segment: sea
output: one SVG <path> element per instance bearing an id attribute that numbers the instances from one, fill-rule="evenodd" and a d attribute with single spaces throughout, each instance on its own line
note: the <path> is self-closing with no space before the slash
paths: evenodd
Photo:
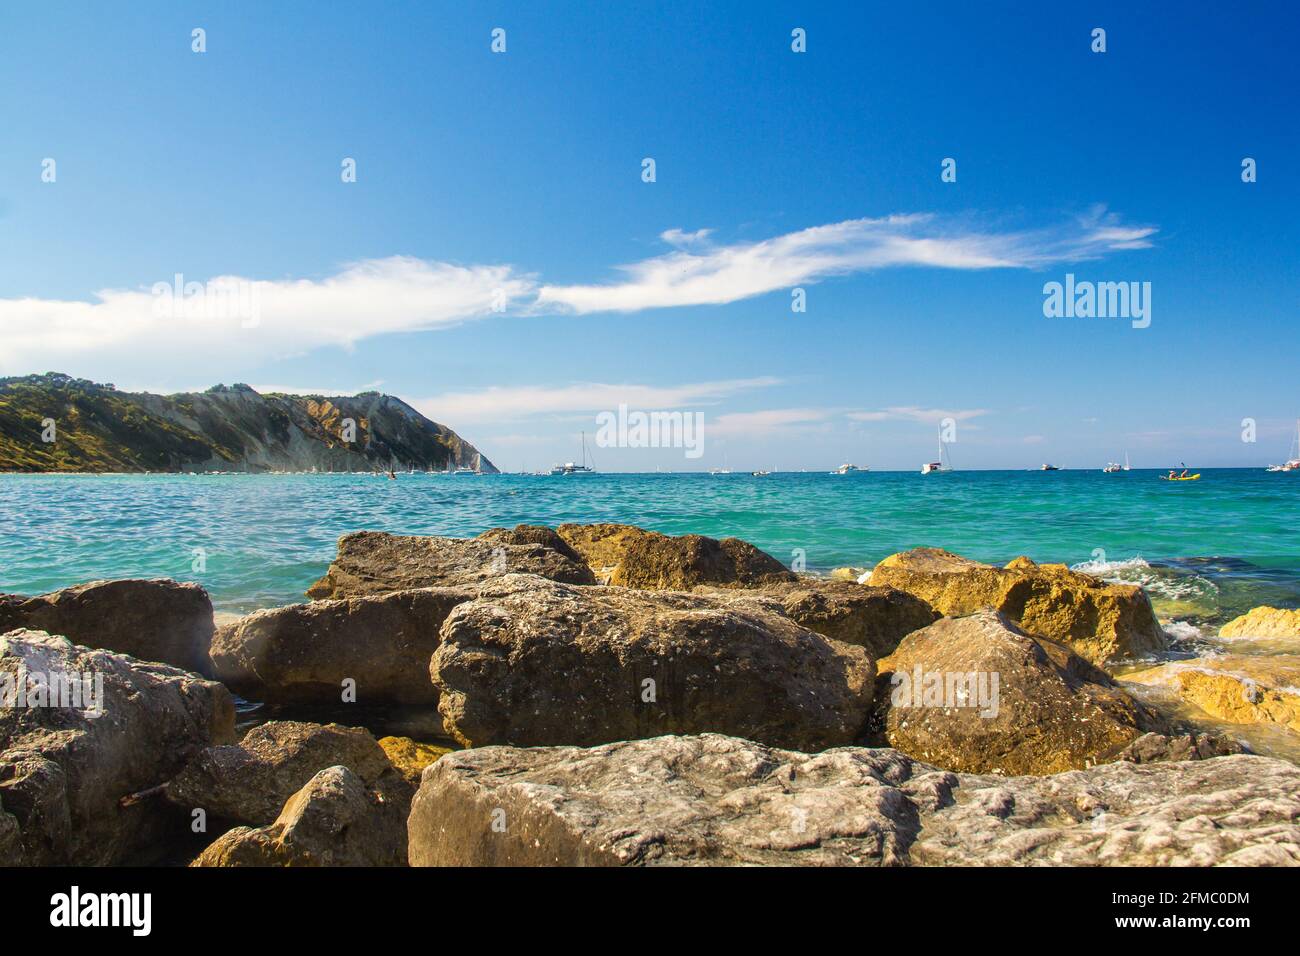
<path id="1" fill-rule="evenodd" d="M 163 577 L 199 583 L 208 590 L 220 618 L 304 600 L 304 590 L 327 570 L 340 535 L 360 530 L 463 536 L 517 523 L 624 522 L 664 532 L 742 537 L 796 570 L 822 575 L 846 567 L 857 577 L 891 553 L 923 545 L 944 548 L 975 560 L 1002 564 L 1020 555 L 1068 565 L 1108 580 L 1143 585 L 1171 642 L 1170 660 L 1219 653 L 1296 653 L 1293 647 L 1229 647 L 1216 637 L 1220 625 L 1255 606 L 1300 607 L 1300 473 L 1268 473 L 1261 469 L 1210 469 L 1192 482 L 1165 482 L 1158 471 L 960 471 L 923 476 L 915 472 L 828 472 L 524 475 L 398 473 L 396 480 L 369 474 L 0 475 L 0 592 L 34 594 L 104 578 Z M 1258 750 L 1300 761 L 1300 734 L 1234 727 Z"/>
<path id="2" fill-rule="evenodd" d="M 1212 625 L 1260 604 L 1300 607 L 1300 473 L 1268 473 L 1260 469 L 1203 470 L 1199 482 L 1159 481 L 1159 471 L 961 471 L 924 476 L 914 472 L 723 474 L 460 475 L 403 473 L 393 480 L 367 474 L 0 475 L 0 592 L 34 594 L 98 578 L 163 577 L 199 582 L 209 591 L 219 612 L 238 613 L 302 600 L 305 588 L 325 572 L 340 535 L 359 530 L 462 536 L 516 523 L 625 522 L 668 533 L 742 537 L 794 568 L 820 574 L 845 566 L 866 570 L 891 553 L 919 546 L 941 547 L 976 560 L 1001 563 L 1023 554 L 1039 562 L 1061 562 L 1108 579 L 1143 584 L 1167 621 Z"/>

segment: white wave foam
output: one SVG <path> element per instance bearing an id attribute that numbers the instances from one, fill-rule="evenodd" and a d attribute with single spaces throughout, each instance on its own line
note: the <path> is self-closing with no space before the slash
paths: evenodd
<path id="1" fill-rule="evenodd" d="M 1185 621 L 1171 621 L 1161 625 L 1168 639 L 1179 641 L 1195 641 L 1203 639 L 1207 636 L 1203 630 L 1195 625 Z"/>
<path id="2" fill-rule="evenodd" d="M 1072 565 L 1071 570 L 1103 577 L 1114 572 L 1135 569 L 1145 569 L 1150 567 L 1149 563 L 1139 555 L 1134 557 L 1116 561 L 1110 561 L 1098 558 Z"/>

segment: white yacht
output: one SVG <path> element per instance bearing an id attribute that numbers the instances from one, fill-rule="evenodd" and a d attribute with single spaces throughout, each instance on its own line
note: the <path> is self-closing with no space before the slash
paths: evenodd
<path id="1" fill-rule="evenodd" d="M 587 456 L 585 442 L 585 430 L 582 434 L 582 460 L 581 464 L 570 461 L 563 464 L 558 464 L 553 467 L 550 472 L 551 475 L 572 475 L 593 474 L 595 470 L 587 465 L 586 460 Z"/>
<path id="2" fill-rule="evenodd" d="M 942 437 L 942 431 L 940 427 L 939 434 L 939 457 L 937 461 L 928 462 L 924 464 L 921 469 L 921 474 L 924 475 L 935 473 L 947 473 L 953 470 L 947 454 L 947 447 Z"/>
<path id="3" fill-rule="evenodd" d="M 1289 457 L 1285 463 L 1280 465 L 1270 465 L 1266 470 L 1269 472 L 1281 472 L 1300 471 L 1300 420 L 1297 420 L 1297 428 L 1296 435 L 1293 441 Z"/>

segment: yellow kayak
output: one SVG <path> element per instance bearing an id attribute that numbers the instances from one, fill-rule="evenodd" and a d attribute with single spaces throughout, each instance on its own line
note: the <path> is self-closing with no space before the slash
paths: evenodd
<path id="1" fill-rule="evenodd" d="M 1174 481 L 1192 481 L 1200 479 L 1200 472 L 1186 477 L 1171 477 L 1163 475 L 1159 476 L 1161 480 Z"/>

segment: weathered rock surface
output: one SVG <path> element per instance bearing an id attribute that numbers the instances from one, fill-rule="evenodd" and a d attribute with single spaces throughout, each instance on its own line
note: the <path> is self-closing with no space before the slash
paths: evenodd
<path id="1" fill-rule="evenodd" d="M 489 747 L 449 754 L 427 769 L 408 821 L 411 865 L 1038 865 L 1300 865 L 1300 767 L 1253 755 L 1146 765 L 1123 762 L 1047 777 L 994 777 L 943 772 L 888 749 L 841 748 L 814 755 L 773 749 L 744 740 L 710 734 L 614 743 L 590 749 Z"/>
<path id="2" fill-rule="evenodd" d="M 1139 763 L 1199 760 L 1250 752 L 1242 743 L 1219 733 L 1192 732 L 1173 736 L 1156 733 L 1148 733 L 1136 739 L 1119 753 L 1116 759 Z"/>
<path id="3" fill-rule="evenodd" d="M 1287 610 L 1264 606 L 1253 608 L 1250 612 L 1234 619 L 1220 629 L 1220 636 L 1227 638 L 1293 638 L 1300 642 L 1300 610 Z"/>
<path id="4" fill-rule="evenodd" d="M 363 597 L 397 590 L 471 585 L 509 573 L 526 573 L 574 584 L 591 584 L 596 582 L 588 566 L 542 543 L 495 543 L 491 540 L 450 538 L 431 536 L 403 536 L 365 531 L 341 536 L 338 551 L 325 576 L 308 588 L 307 596 L 315 600 Z"/>
<path id="5" fill-rule="evenodd" d="M 428 678 L 429 660 L 439 643 L 439 628 L 454 607 L 474 595 L 472 588 L 425 588 L 348 599 L 319 601 L 259 611 L 219 629 L 211 650 L 214 675 L 246 698 L 273 703 L 337 704 L 342 700 L 344 680 L 355 680 L 356 705 L 391 704 L 436 707 L 438 694 Z"/>
<path id="6" fill-rule="evenodd" d="M 1300 732 L 1300 655 L 1275 655 L 1267 656 L 1226 655 L 1173 662 L 1127 674 L 1123 679 L 1141 684 L 1171 687 L 1186 701 L 1223 720 L 1235 723 L 1278 724 Z"/>
<path id="7" fill-rule="evenodd" d="M 873 692 L 874 665 L 865 649 L 832 641 L 801 627 L 758 601 L 608 587 L 576 587 L 514 574 L 483 586 L 476 600 L 458 606 L 447 619 L 430 673 L 441 694 L 439 706 L 447 733 L 467 747 L 506 742 L 522 745 L 589 744 L 663 734 L 715 730 L 813 751 L 852 741 L 863 727 Z"/>
<path id="8" fill-rule="evenodd" d="M 892 588 L 861 585 L 857 583 L 803 579 L 796 583 L 770 585 L 763 590 L 778 599 L 787 615 L 798 624 L 830 638 L 864 647 L 876 658 L 891 654 L 905 636 L 934 622 L 939 616 L 925 601 L 907 592 Z"/>
<path id="9" fill-rule="evenodd" d="M 579 564 L 586 564 L 585 559 L 562 538 L 557 531 L 547 526 L 539 525 L 518 524 L 513 528 L 492 528 L 476 536 L 476 540 L 485 541 L 492 544 L 521 545 L 540 545 L 551 549 Z M 570 583 L 585 583 L 580 580 Z"/>
<path id="10" fill-rule="evenodd" d="M 272 721 L 250 729 L 238 744 L 210 747 L 200 752 L 163 790 L 166 798 L 187 810 L 202 808 L 208 817 L 257 826 L 273 823 L 287 801 L 320 771 L 331 766 L 344 766 L 368 787 L 388 790 L 396 801 L 409 800 L 410 792 L 375 739 L 367 730 L 331 724 L 324 725 L 292 721 Z"/>
<path id="11" fill-rule="evenodd" d="M 889 585 L 917 595 L 947 617 L 970 614 L 984 607 L 992 607 L 1010 617 L 1025 630 L 1069 645 L 1078 655 L 1096 664 L 1143 657 L 1164 649 L 1167 643 L 1144 591 L 1136 585 L 1109 584 L 1061 565 L 1038 565 L 1027 558 L 1018 558 L 1001 568 L 972 561 L 940 549 L 920 548 L 888 556 L 873 569 L 870 579 L 872 586 Z"/>
<path id="12" fill-rule="evenodd" d="M 414 787 L 418 787 L 423 770 L 428 766 L 447 753 L 452 752 L 451 748 L 433 745 L 416 741 L 408 737 L 388 736 L 379 739 L 378 743 L 394 768 L 404 779 Z"/>
<path id="13" fill-rule="evenodd" d="M 223 834 L 191 864 L 198 867 L 299 866 L 404 866 L 407 853 L 404 812 L 371 789 L 345 766 L 335 766 L 322 770 L 289 799 L 273 824 L 258 828 L 240 827 Z"/>
<path id="14" fill-rule="evenodd" d="M 30 865 L 109 865 L 133 860 L 159 840 L 175 837 L 167 822 L 147 800 L 122 806 L 121 799 L 166 782 L 204 747 L 234 740 L 234 703 L 226 687 L 169 666 L 72 644 L 68 639 L 32 630 L 14 630 L 0 637 L 0 692 L 9 693 L 25 682 L 30 690 L 42 680 L 88 677 L 93 698 L 97 681 L 102 690 L 100 715 L 93 708 L 49 706 L 29 696 L 25 706 L 0 707 L 0 800 L 21 831 L 24 862 Z"/>
<path id="15" fill-rule="evenodd" d="M 692 534 L 674 537 L 628 525 L 617 524 L 565 525 L 558 527 L 558 534 L 585 559 L 601 583 L 642 589 L 663 590 L 689 590 L 700 585 L 728 587 L 754 587 L 769 583 L 796 580 L 796 576 L 774 558 L 744 541 L 732 537 L 719 540 Z"/>
<path id="16" fill-rule="evenodd" d="M 201 674 L 209 673 L 208 653 L 214 630 L 212 604 L 206 592 L 199 585 L 165 580 L 122 579 L 97 581 L 32 597 L 0 594 L 0 634 L 21 627 L 66 637 L 75 644 L 127 654 L 145 661 L 156 661 Z"/>
<path id="17" fill-rule="evenodd" d="M 973 773 L 1048 774 L 1085 767 L 1111 758 L 1145 731 L 1157 728 L 1157 718 L 1123 691 L 1108 675 L 1056 642 L 1030 635 L 996 612 L 987 610 L 962 618 L 945 618 L 904 638 L 895 653 L 879 661 L 878 707 L 883 713 L 883 736 L 893 748 L 946 769 Z"/>

